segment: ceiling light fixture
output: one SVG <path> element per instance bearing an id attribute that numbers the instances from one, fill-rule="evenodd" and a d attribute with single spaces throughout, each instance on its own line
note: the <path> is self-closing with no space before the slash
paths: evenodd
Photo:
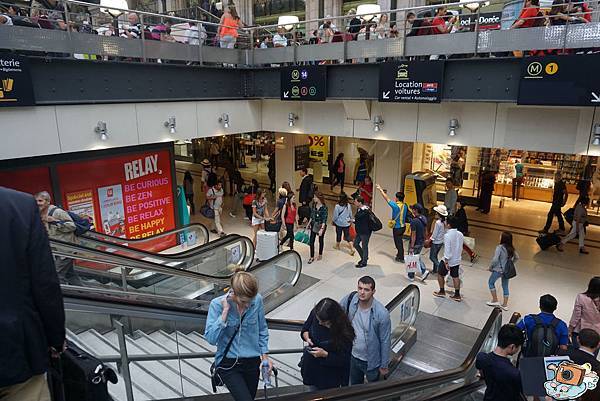
<path id="1" fill-rule="evenodd" d="M 223 114 L 220 118 L 219 116 L 218 122 L 223 125 L 224 128 L 226 129 L 230 127 L 229 117 L 228 114 Z"/>
<path id="2" fill-rule="evenodd" d="M 288 116 L 288 121 L 289 127 L 293 127 L 295 125 L 295 121 L 298 120 L 298 116 L 297 115 L 293 113 L 289 113 Z"/>
<path id="3" fill-rule="evenodd" d="M 594 125 L 593 132 L 593 136 L 592 145 L 596 146 L 600 146 L 600 123 L 598 123 Z"/>
<path id="4" fill-rule="evenodd" d="M 106 122 L 102 121 L 99 121 L 94 129 L 95 132 L 100 135 L 100 139 L 105 142 L 108 138 Z"/>
<path id="5" fill-rule="evenodd" d="M 379 132 L 384 124 L 384 120 L 383 120 L 382 116 L 378 115 L 379 116 L 375 116 L 374 119 L 373 124 L 374 122 L 374 129 L 373 127 L 374 132 Z"/>
<path id="6" fill-rule="evenodd" d="M 460 128 L 460 125 L 458 119 L 452 118 L 454 119 L 450 119 L 449 124 L 449 130 L 448 135 L 452 137 L 456 136 L 456 130 Z"/>
<path id="7" fill-rule="evenodd" d="M 164 126 L 168 128 L 171 134 L 175 134 L 177 132 L 176 129 L 176 120 L 175 116 L 170 116 L 167 121 L 164 122 Z"/>

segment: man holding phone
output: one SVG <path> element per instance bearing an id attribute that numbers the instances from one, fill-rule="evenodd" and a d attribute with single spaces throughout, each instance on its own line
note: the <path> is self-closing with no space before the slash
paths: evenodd
<path id="1" fill-rule="evenodd" d="M 375 290 L 375 280 L 369 276 L 362 276 L 358 282 L 357 289 L 343 298 L 340 302 L 353 326 L 356 336 L 353 344 L 350 368 L 350 385 L 363 384 L 366 376 L 367 382 L 373 382 L 385 378 L 389 372 L 388 366 L 390 358 L 391 342 L 391 322 L 389 313 L 383 304 L 374 298 Z"/>

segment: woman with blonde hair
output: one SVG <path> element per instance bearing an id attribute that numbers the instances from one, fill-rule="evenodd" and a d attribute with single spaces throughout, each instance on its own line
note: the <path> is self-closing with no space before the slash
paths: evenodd
<path id="1" fill-rule="evenodd" d="M 269 375 L 272 369 L 272 362 L 268 356 L 268 342 L 269 336 L 262 297 L 258 292 L 258 283 L 255 277 L 247 272 L 241 271 L 234 274 L 231 278 L 231 287 L 228 293 L 212 300 L 210 304 L 204 336 L 209 343 L 217 346 L 214 367 L 214 375 L 220 378 L 236 401 L 250 401 L 255 399 L 261 366 L 268 366 Z"/>

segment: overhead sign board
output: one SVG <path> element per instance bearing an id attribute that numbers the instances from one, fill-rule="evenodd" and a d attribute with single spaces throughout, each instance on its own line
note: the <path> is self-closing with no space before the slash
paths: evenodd
<path id="1" fill-rule="evenodd" d="M 444 61 L 406 61 L 400 62 L 381 63 L 379 70 L 379 102 L 385 102 L 429 103 L 439 103 L 441 99 L 444 70 Z"/>
<path id="2" fill-rule="evenodd" d="M 297 66 L 295 67 L 285 67 L 281 68 L 280 84 L 281 96 L 281 100 L 294 101 L 325 101 L 327 92 L 326 81 L 326 66 Z"/>
<path id="3" fill-rule="evenodd" d="M 9 53 L 7 54 L 0 54 L 0 107 L 33 106 L 35 102 L 29 68 L 28 61 L 26 58 L 13 55 Z"/>
<path id="4" fill-rule="evenodd" d="M 479 30 L 495 30 L 501 28 L 502 12 L 493 12 L 491 13 L 469 14 L 461 14 L 459 18 L 459 23 L 461 28 L 470 31 L 474 31 L 475 27 Z"/>
<path id="5" fill-rule="evenodd" d="M 517 104 L 522 105 L 578 106 L 593 106 L 600 107 L 600 75 L 598 71 L 600 64 L 600 54 L 592 54 L 594 55 L 529 57 L 522 59 L 521 64 L 521 76 Z"/>

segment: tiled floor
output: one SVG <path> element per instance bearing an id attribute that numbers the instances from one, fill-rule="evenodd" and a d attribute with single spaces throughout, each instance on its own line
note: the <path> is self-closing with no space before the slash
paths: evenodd
<path id="1" fill-rule="evenodd" d="M 475 327 L 482 327 L 492 309 L 484 304 L 490 298 L 487 282 L 489 275 L 488 266 L 501 232 L 506 226 L 494 227 L 494 222 L 525 228 L 515 232 L 515 245 L 521 257 L 517 265 L 518 276 L 510 282 L 511 297 L 509 305 L 510 309 L 505 315 L 505 320 L 509 319 L 514 310 L 523 314 L 536 312 L 539 296 L 549 292 L 559 299 L 558 317 L 568 321 L 576 294 L 584 291 L 590 278 L 600 274 L 600 243 L 596 242 L 600 237 L 600 230 L 596 227 L 590 227 L 589 235 L 594 241 L 590 241 L 590 255 L 580 255 L 575 244 L 568 244 L 564 253 L 557 252 L 554 248 L 541 252 L 535 241 L 535 232 L 544 225 L 548 204 L 527 201 L 516 202 L 508 201 L 503 209 L 498 208 L 498 199 L 494 199 L 494 207 L 489 215 L 482 215 L 469 207 L 468 212 L 472 226 L 471 234 L 476 240 L 476 250 L 481 258 L 473 265 L 464 258 L 464 287 L 461 291 L 464 299 L 461 304 L 448 299 L 433 298 L 432 292 L 438 288 L 435 276 L 431 276 L 425 283 L 414 281 L 421 289 L 421 310 L 442 317 Z M 371 275 L 377 282 L 376 297 L 384 303 L 390 300 L 409 283 L 405 273 L 404 265 L 393 261 L 395 250 L 391 236 L 376 234 L 371 238 L 369 265 L 363 269 L 354 268 L 358 258 L 350 256 L 347 252 L 334 250 L 335 233 L 330 225 L 326 234 L 326 244 L 322 261 L 317 261 L 312 264 L 304 264 L 303 273 L 319 278 L 319 282 L 271 313 L 271 317 L 294 319 L 305 319 L 313 305 L 321 298 L 327 296 L 338 299 L 355 289 L 357 279 L 363 275 Z M 223 224 L 226 232 L 251 236 L 251 229 L 246 221 L 240 216 L 234 219 L 227 214 L 230 197 L 226 202 Z M 309 246 L 296 243 L 295 249 L 302 255 L 304 261 L 308 260 Z M 423 254 L 427 266 L 432 267 L 427 255 Z M 194 216 L 194 220 L 206 223 L 202 218 Z M 499 281 L 497 290 L 501 293 Z M 389 231 L 384 227 L 383 232 Z"/>

